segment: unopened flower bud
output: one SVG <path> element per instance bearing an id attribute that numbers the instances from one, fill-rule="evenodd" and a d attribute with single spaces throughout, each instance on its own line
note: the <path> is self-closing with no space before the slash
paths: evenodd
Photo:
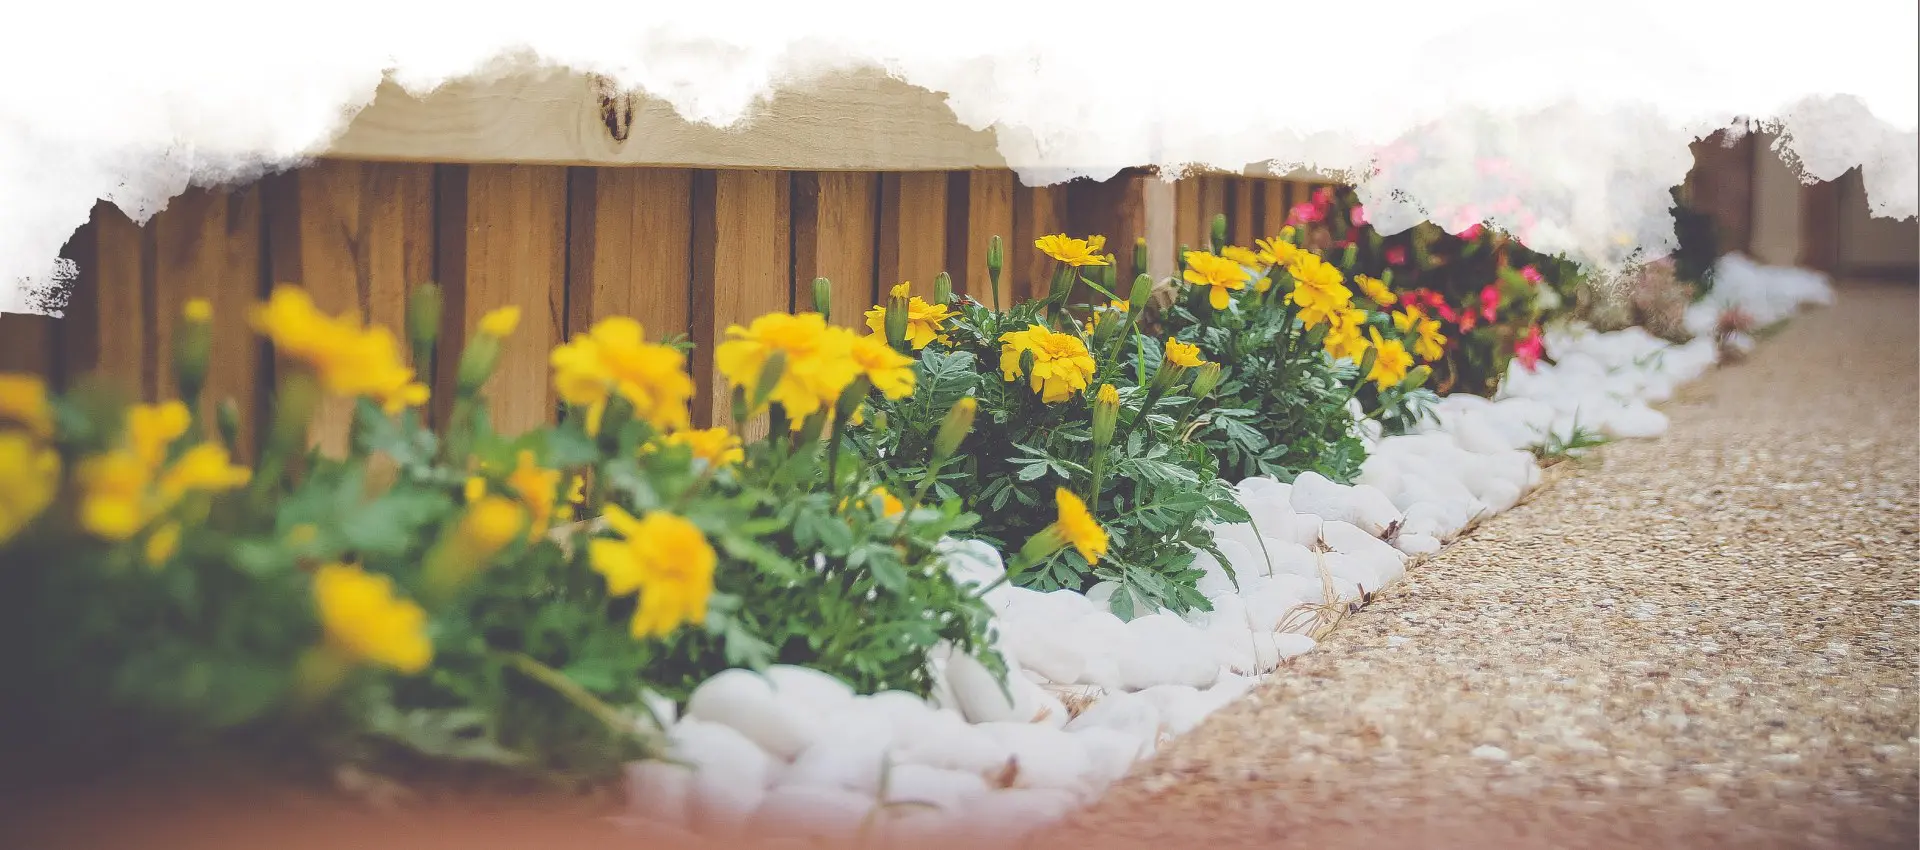
<path id="1" fill-rule="evenodd" d="M 1128 302 L 1130 312 L 1139 316 L 1147 308 L 1151 297 L 1153 284 L 1149 274 L 1143 271 L 1137 275 L 1133 283 Z"/>
<path id="2" fill-rule="evenodd" d="M 1378 348 L 1369 346 L 1359 362 L 1357 380 L 1364 381 L 1372 371 L 1378 357 Z"/>
<path id="3" fill-rule="evenodd" d="M 442 318 L 443 301 L 440 287 L 433 283 L 424 283 L 415 287 L 408 301 L 406 313 L 407 334 L 417 369 L 424 369 L 430 357 L 437 339 Z"/>
<path id="4" fill-rule="evenodd" d="M 938 305 L 944 305 L 952 302 L 952 278 L 947 272 L 943 271 L 937 274 L 934 284 L 934 303 Z"/>
<path id="5" fill-rule="evenodd" d="M 936 462 L 945 460 L 953 455 L 970 432 L 977 414 L 978 402 L 974 396 L 964 396 L 955 402 L 944 417 L 935 437 L 933 452 L 933 457 Z"/>
<path id="6" fill-rule="evenodd" d="M 1148 267 L 1149 253 L 1147 240 L 1143 237 L 1137 237 L 1133 250 L 1133 270 L 1137 273 L 1145 273 Z"/>
<path id="7" fill-rule="evenodd" d="M 1345 249 L 1342 256 L 1341 268 L 1351 268 L 1357 260 L 1357 246 L 1353 244 L 1348 244 Z"/>
<path id="8" fill-rule="evenodd" d="M 1411 391 L 1422 387 L 1431 376 L 1432 368 L 1426 365 L 1421 365 L 1409 371 L 1405 377 L 1399 385 L 1399 389 L 1403 391 Z"/>
<path id="9" fill-rule="evenodd" d="M 1209 361 L 1203 363 L 1193 371 L 1193 383 L 1189 394 L 1197 399 L 1204 399 L 1218 386 L 1224 374 L 1221 365 L 1216 362 Z"/>
<path id="10" fill-rule="evenodd" d="M 1001 236 L 993 235 L 990 240 L 987 252 L 987 266 L 989 275 L 996 285 L 1000 277 L 1004 264 L 1004 250 Z"/>
<path id="11" fill-rule="evenodd" d="M 1092 439 L 1096 453 L 1110 445 L 1117 426 L 1120 399 L 1117 389 L 1110 384 L 1103 384 L 1095 394 L 1092 415 Z"/>
<path id="12" fill-rule="evenodd" d="M 886 308 L 884 326 L 888 343 L 897 350 L 905 350 L 907 343 L 906 335 L 909 323 L 909 305 L 908 284 L 902 283 L 892 289 Z"/>
<path id="13" fill-rule="evenodd" d="M 174 342 L 173 360 L 176 380 L 181 399 L 195 408 L 209 369 L 211 346 L 211 305 L 204 299 L 196 298 L 188 301 L 184 307 Z"/>
<path id="14" fill-rule="evenodd" d="M 818 277 L 812 281 L 812 300 L 814 310 L 822 315 L 823 319 L 831 320 L 831 284 L 828 278 Z"/>
<path id="15" fill-rule="evenodd" d="M 1212 220 L 1211 225 L 1210 237 L 1213 253 L 1218 254 L 1227 242 L 1227 220 L 1224 213 L 1216 213 Z"/>

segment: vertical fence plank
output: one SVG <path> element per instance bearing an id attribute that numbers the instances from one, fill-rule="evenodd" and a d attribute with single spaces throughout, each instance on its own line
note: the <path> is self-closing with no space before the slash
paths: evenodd
<path id="1" fill-rule="evenodd" d="M 1042 236 L 1064 232 L 1066 228 L 1065 194 L 1061 186 L 1035 187 L 1016 186 L 1014 193 L 1014 237 L 1007 251 L 1005 274 L 1012 280 L 1007 289 L 1012 303 L 1043 297 L 1047 294 L 1049 279 L 1054 261 L 1036 248 L 1034 242 Z"/>
<path id="2" fill-rule="evenodd" d="M 1199 205 L 1201 215 L 1199 236 L 1194 245 L 1194 250 L 1205 250 L 1210 248 L 1213 218 L 1222 213 L 1231 216 L 1232 212 L 1229 191 L 1229 182 L 1231 178 L 1217 174 L 1207 174 L 1200 177 Z"/>
<path id="3" fill-rule="evenodd" d="M 152 289 L 155 322 L 152 342 L 144 354 L 157 369 L 156 394 L 160 399 L 179 397 L 170 365 L 174 331 L 186 302 L 196 297 L 208 299 L 213 311 L 211 359 L 202 408 L 210 425 L 215 404 L 232 397 L 243 414 L 238 443 L 242 456 L 253 456 L 259 423 L 265 421 L 267 396 L 264 389 L 270 371 L 265 362 L 265 345 L 249 325 L 249 313 L 263 293 L 261 191 L 257 184 L 228 190 L 191 189 L 173 201 L 147 225 L 153 230 Z"/>
<path id="4" fill-rule="evenodd" d="M 1284 182 L 1272 179 L 1259 179 L 1257 194 L 1257 207 L 1256 238 L 1274 237 L 1285 224 L 1287 208 Z"/>
<path id="5" fill-rule="evenodd" d="M 568 336 L 585 332 L 597 321 L 614 316 L 630 316 L 640 322 L 652 342 L 687 334 L 691 327 L 691 169 L 575 167 L 569 171 L 571 217 L 568 238 Z"/>
<path id="6" fill-rule="evenodd" d="M 693 258 L 694 303 L 693 362 L 697 388 L 694 414 L 697 424 L 730 423 L 730 397 L 722 379 L 715 373 L 713 355 L 729 324 L 745 324 L 764 313 L 789 310 L 792 298 L 790 225 L 791 181 L 786 172 L 758 170 L 699 171 L 695 178 L 693 196 L 694 221 Z M 750 438 L 765 435 L 765 417 L 750 423 L 742 436 Z"/>
<path id="7" fill-rule="evenodd" d="M 985 304 L 992 304 L 991 282 L 987 267 L 987 253 L 993 236 L 1001 237 L 1004 253 L 1000 297 L 1005 302 L 1011 289 L 1008 283 L 1015 274 L 1009 259 L 1013 253 L 1015 176 L 1010 170 L 976 170 L 968 174 L 966 234 L 964 264 L 955 265 L 956 289 Z"/>
<path id="8" fill-rule="evenodd" d="M 64 380 L 69 387 L 83 380 L 96 380 L 136 401 L 154 398 L 158 372 L 147 353 L 152 344 L 154 316 L 150 283 L 150 233 L 137 226 L 111 203 L 101 202 L 94 207 L 89 222 L 77 231 L 62 254 L 75 262 L 78 272 L 58 333 Z"/>
<path id="9" fill-rule="evenodd" d="M 1201 201 L 1202 177 L 1197 174 L 1180 178 L 1174 185 L 1174 241 L 1169 250 L 1176 255 L 1183 245 L 1192 250 L 1204 250 L 1207 242 L 1207 226 Z"/>
<path id="10" fill-rule="evenodd" d="M 401 344 L 403 358 L 411 355 L 405 343 L 405 309 L 410 288 L 433 277 L 433 170 L 431 165 L 323 160 L 308 167 L 273 178 L 266 183 L 271 282 L 299 285 L 309 292 L 320 309 L 332 315 L 351 313 L 363 321 L 388 328 Z M 316 414 L 311 440 L 329 455 L 343 456 L 347 449 L 354 403 L 332 397 L 323 400 Z"/>
<path id="11" fill-rule="evenodd" d="M 1147 177 L 1142 183 L 1143 225 L 1149 248 L 1148 267 L 1145 271 L 1157 282 L 1172 276 L 1175 268 L 1177 203 L 1177 187 L 1156 174 Z"/>
<path id="12" fill-rule="evenodd" d="M 931 297 L 934 276 L 946 270 L 947 206 L 948 173 L 944 172 L 911 172 L 881 174 L 881 209 L 878 277 L 883 288 L 906 282 L 912 282 L 912 292 L 924 298 Z"/>
<path id="13" fill-rule="evenodd" d="M 1133 247 L 1136 239 L 1147 237 L 1147 181 L 1157 179 L 1129 169 L 1103 182 L 1077 181 L 1069 185 L 1069 217 L 1076 231 L 1075 235 L 1100 234 L 1107 238 L 1107 251 L 1115 255 L 1116 262 L 1115 277 L 1123 296 L 1135 275 L 1146 270 L 1133 268 Z M 1095 297 L 1093 292 L 1078 293 L 1083 297 Z"/>
<path id="14" fill-rule="evenodd" d="M 792 192 L 795 302 L 797 309 L 811 310 L 811 282 L 822 276 L 831 282 L 830 303 L 832 323 L 854 329 L 865 329 L 864 311 L 877 303 L 875 253 L 878 175 L 858 172 L 802 172 L 794 175 Z"/>
<path id="15" fill-rule="evenodd" d="M 1252 247 L 1255 229 L 1255 198 L 1257 178 L 1237 176 L 1227 178 L 1232 204 L 1228 212 L 1229 242 L 1244 247 Z"/>
<path id="16" fill-rule="evenodd" d="M 0 314 L 0 372 L 34 374 L 47 381 L 50 386 L 57 386 L 60 381 L 55 368 L 55 342 L 54 323 L 58 320 L 51 316 L 19 313 Z"/>
<path id="17" fill-rule="evenodd" d="M 564 332 L 567 170 L 564 166 L 474 165 L 442 167 L 437 201 L 439 273 L 447 294 L 435 395 L 451 398 L 458 355 L 471 329 L 486 312 L 512 304 L 523 311 L 518 331 L 505 342 L 499 364 L 486 389 L 494 428 L 504 434 L 517 434 L 553 420 L 555 400 L 549 378 L 548 353 Z"/>

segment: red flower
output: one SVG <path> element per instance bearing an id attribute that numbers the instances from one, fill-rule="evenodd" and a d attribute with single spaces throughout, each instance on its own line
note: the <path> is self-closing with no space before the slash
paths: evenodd
<path id="1" fill-rule="evenodd" d="M 1522 268 L 1519 273 L 1528 283 L 1537 286 L 1544 282 L 1544 277 L 1535 266 L 1529 265 Z"/>
<path id="2" fill-rule="evenodd" d="M 1537 364 L 1544 355 L 1544 345 L 1539 329 L 1537 325 L 1530 327 L 1526 335 L 1516 342 L 1514 349 L 1514 357 L 1528 372 L 1536 372 Z"/>
<path id="3" fill-rule="evenodd" d="M 1500 294 L 1497 284 L 1490 283 L 1482 289 L 1479 295 L 1480 307 L 1480 314 L 1490 324 L 1496 320 Z"/>
<path id="4" fill-rule="evenodd" d="M 1482 233 L 1484 228 L 1480 223 L 1474 223 L 1457 234 L 1460 239 L 1471 242 L 1478 239 Z"/>
<path id="5" fill-rule="evenodd" d="M 1315 190 L 1312 195 L 1312 203 L 1318 206 L 1323 207 L 1329 204 L 1332 199 L 1332 190 L 1327 187 L 1322 187 Z"/>
<path id="6" fill-rule="evenodd" d="M 1386 262 L 1392 266 L 1403 266 L 1406 262 L 1407 258 L 1406 249 L 1402 246 L 1395 245 L 1386 248 L 1384 254 Z"/>
<path id="7" fill-rule="evenodd" d="M 1288 225 L 1297 225 L 1312 223 L 1321 221 L 1323 216 L 1322 211 L 1310 203 L 1303 203 L 1294 206 L 1290 211 L 1288 217 Z"/>
<path id="8" fill-rule="evenodd" d="M 1350 212 L 1350 222 L 1355 227 L 1364 227 L 1367 223 L 1367 219 L 1363 205 L 1355 205 Z"/>

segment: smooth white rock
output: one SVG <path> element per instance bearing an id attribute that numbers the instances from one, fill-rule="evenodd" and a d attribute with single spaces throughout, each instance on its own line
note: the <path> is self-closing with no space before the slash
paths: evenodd
<path id="1" fill-rule="evenodd" d="M 690 717 L 676 724 L 668 739 L 669 757 L 692 767 L 692 818 L 705 829 L 734 830 L 760 805 L 775 774 L 775 758 L 732 726 Z"/>
<path id="2" fill-rule="evenodd" d="M 814 712 L 821 715 L 841 710 L 852 702 L 855 694 L 851 686 L 833 675 L 810 668 L 792 665 L 771 665 L 763 673 L 779 698 L 797 700 Z"/>
<path id="3" fill-rule="evenodd" d="M 1076 640 L 1069 628 L 1071 620 L 1045 622 L 1011 621 L 1003 618 L 999 626 L 1003 639 L 1014 648 L 1022 665 L 1027 669 L 1035 671 L 1054 682 L 1071 683 L 1078 682 L 1086 671 L 1087 658 L 1080 641 Z"/>
<path id="4" fill-rule="evenodd" d="M 1062 789 L 1078 794 L 1085 789 L 1091 765 L 1083 739 L 1071 733 L 1030 724 L 994 722 L 979 724 L 980 728 L 1009 751 L 1016 765 L 1013 787 Z"/>
<path id="5" fill-rule="evenodd" d="M 791 759 L 811 744 L 820 727 L 820 718 L 799 701 L 778 698 L 769 679 L 748 670 L 736 668 L 722 671 L 695 688 L 688 701 L 687 718 L 727 725 L 741 733 L 767 752 L 782 759 Z"/>
<path id="6" fill-rule="evenodd" d="M 1160 716 L 1163 730 L 1173 735 L 1183 735 L 1199 724 L 1209 712 L 1210 702 L 1199 689 L 1183 685 L 1161 685 L 1139 691 L 1139 697 L 1152 703 Z"/>
<path id="7" fill-rule="evenodd" d="M 986 733 L 980 726 L 968 723 L 955 712 L 938 712 L 929 726 L 910 737 L 898 737 L 893 753 L 896 765 L 915 764 L 988 776 L 996 775 L 1004 767 L 1010 754 L 1006 746 Z"/>
<path id="8" fill-rule="evenodd" d="M 1270 577 L 1260 577 L 1252 581 L 1247 591 L 1242 597 L 1250 629 L 1256 633 L 1273 631 L 1288 615 L 1301 606 L 1321 601 L 1322 591 L 1321 580 L 1294 575 L 1283 574 Z"/>
<path id="9" fill-rule="evenodd" d="M 882 766 L 890 757 L 893 742 L 891 732 L 865 737 L 849 734 L 839 734 L 819 740 L 798 756 L 781 775 L 776 787 L 795 785 L 836 788 L 858 792 L 871 796 L 878 792 Z"/>
<path id="10" fill-rule="evenodd" d="M 1217 678 L 1217 664 L 1212 645 L 1202 632 L 1175 616 L 1164 614 L 1153 614 L 1135 619 L 1126 624 L 1129 636 L 1128 651 L 1119 658 L 1119 667 L 1123 684 L 1129 689 L 1141 689 L 1163 684 L 1182 684 L 1198 687 L 1208 686 Z"/>
<path id="11" fill-rule="evenodd" d="M 774 789 L 755 812 L 752 821 L 757 831 L 776 832 L 780 835 L 835 840 L 843 840 L 853 837 L 873 809 L 876 801 L 873 797 L 837 788 L 800 785 L 788 785 Z"/>
<path id="12" fill-rule="evenodd" d="M 684 828 L 691 822 L 695 787 L 695 773 L 691 768 L 670 762 L 645 760 L 626 764 L 625 769 L 629 809 L 645 819 Z"/>
<path id="13" fill-rule="evenodd" d="M 1319 516 L 1309 513 L 1301 512 L 1294 515 L 1292 523 L 1293 534 L 1291 538 L 1292 542 L 1310 549 L 1315 547 L 1320 543 L 1322 520 Z"/>
<path id="14" fill-rule="evenodd" d="M 1067 724 L 1066 731 L 1076 733 L 1095 728 L 1103 728 L 1122 732 L 1140 740 L 1151 742 L 1157 739 L 1161 729 L 1161 719 L 1154 704 L 1134 693 L 1118 692 L 1104 695 Z"/>
<path id="15" fill-rule="evenodd" d="M 1106 728 L 1092 728 L 1075 733 L 1087 753 L 1089 767 L 1085 779 L 1089 802 L 1112 783 L 1125 776 L 1132 765 L 1153 742 L 1152 738 L 1143 739 L 1118 730 Z"/>
<path id="16" fill-rule="evenodd" d="M 1362 483 L 1352 486 L 1349 491 L 1350 510 L 1354 519 L 1349 521 L 1369 534 L 1378 537 L 1385 535 L 1403 520 L 1402 514 L 1385 492 L 1369 484 Z"/>
<path id="17" fill-rule="evenodd" d="M 1357 518 L 1353 505 L 1349 486 L 1334 482 L 1313 471 L 1306 471 L 1297 476 L 1293 484 L 1291 504 L 1296 513 L 1316 515 L 1324 521 L 1336 520 L 1352 522 Z"/>
<path id="18" fill-rule="evenodd" d="M 996 838 L 1011 839 L 1020 837 L 1063 818 L 1079 804 L 1074 793 L 1058 789 L 1013 788 L 994 790 L 970 802 L 962 818 L 968 827 L 968 838 L 976 840 Z"/>
<path id="19" fill-rule="evenodd" d="M 892 767 L 888 777 L 886 800 L 890 803 L 921 803 L 934 806 L 951 813 L 957 813 L 966 803 L 987 793 L 988 786 L 984 778 L 976 773 L 938 768 L 916 764 L 902 764 Z"/>
<path id="20" fill-rule="evenodd" d="M 1400 551 L 1409 555 L 1428 555 L 1436 553 L 1443 547 L 1438 539 L 1428 534 L 1420 533 L 1413 534 L 1400 534 L 1395 541 L 1395 545 Z"/>
<path id="21" fill-rule="evenodd" d="M 1274 641 L 1281 658 L 1289 658 L 1304 654 L 1317 646 L 1317 642 L 1312 637 L 1302 634 L 1286 632 L 1275 634 Z"/>

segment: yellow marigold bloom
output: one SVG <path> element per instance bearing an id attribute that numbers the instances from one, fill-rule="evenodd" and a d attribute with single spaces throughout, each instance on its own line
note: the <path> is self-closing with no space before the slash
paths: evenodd
<path id="1" fill-rule="evenodd" d="M 744 461 L 745 457 L 741 439 L 723 426 L 700 430 L 685 430 L 672 433 L 661 440 L 664 445 L 687 447 L 693 456 L 717 467 L 725 467 Z"/>
<path id="2" fill-rule="evenodd" d="M 632 406 L 635 417 L 662 431 L 683 427 L 689 423 L 689 402 L 695 386 L 685 370 L 685 355 L 671 346 L 645 342 L 643 325 L 628 316 L 603 318 L 588 331 L 553 349 L 550 358 L 557 394 L 569 404 L 588 408 L 588 431 L 595 434 L 610 398 L 616 393 Z"/>
<path id="3" fill-rule="evenodd" d="M 1064 234 L 1055 234 L 1041 237 L 1035 241 L 1036 248 L 1055 260 L 1075 267 L 1108 265 L 1104 255 L 1105 236 L 1093 235 L 1084 240 L 1071 238 Z"/>
<path id="4" fill-rule="evenodd" d="M 1358 362 L 1364 357 L 1369 344 L 1363 334 L 1366 325 L 1364 312 L 1352 309 L 1341 309 L 1328 316 L 1328 331 L 1323 342 L 1324 349 L 1335 358 L 1343 358 Z"/>
<path id="5" fill-rule="evenodd" d="M 558 501 L 562 471 L 542 468 L 536 463 L 534 451 L 522 449 L 518 454 L 516 468 L 507 477 L 504 483 L 519 499 L 526 509 L 530 519 L 527 535 L 529 540 L 536 539 L 552 527 Z"/>
<path id="6" fill-rule="evenodd" d="M 212 308 L 210 302 L 204 298 L 191 298 L 183 305 L 183 316 L 190 321 L 201 323 L 209 322 L 212 317 Z"/>
<path id="7" fill-rule="evenodd" d="M 1165 350 L 1165 360 L 1179 366 L 1191 368 L 1197 367 L 1206 362 L 1200 355 L 1199 347 L 1195 344 L 1182 342 L 1176 339 L 1169 338 L 1166 343 Z"/>
<path id="8" fill-rule="evenodd" d="M 152 473 L 134 453 L 114 452 L 84 459 L 75 473 L 83 492 L 78 521 L 90 533 L 107 540 L 122 541 L 132 538 L 147 521 L 147 489 Z"/>
<path id="9" fill-rule="evenodd" d="M 367 397 L 375 400 L 390 414 L 424 402 L 429 395 L 425 386 L 414 380 L 414 372 L 404 365 L 397 340 L 386 327 L 364 328 L 352 312 L 331 318 L 318 309 L 304 290 L 290 286 L 276 287 L 266 304 L 255 308 L 251 319 L 255 327 L 272 341 L 276 352 L 308 367 L 328 394 L 345 397 Z"/>
<path id="10" fill-rule="evenodd" d="M 1289 273 L 1294 278 L 1295 286 L 1287 299 L 1298 308 L 1301 321 L 1310 328 L 1329 322 L 1335 313 L 1349 308 L 1352 292 L 1342 284 L 1339 271 L 1316 256 L 1303 251 L 1289 268 Z"/>
<path id="11" fill-rule="evenodd" d="M 52 411 L 44 380 L 35 375 L 16 373 L 0 373 L 0 421 L 8 421 L 19 425 L 35 436 L 45 439 L 53 434 Z"/>
<path id="12" fill-rule="evenodd" d="M 574 475 L 570 483 L 566 497 L 567 503 L 575 505 L 583 504 L 586 500 L 585 487 L 585 480 L 583 476 Z"/>
<path id="13" fill-rule="evenodd" d="M 458 532 L 469 553 L 485 559 L 498 552 L 519 536 L 523 528 L 527 525 L 528 511 L 515 501 L 499 496 L 484 496 L 469 506 L 460 521 Z"/>
<path id="14" fill-rule="evenodd" d="M 477 502 L 487 494 L 487 483 L 484 478 L 477 476 L 471 476 L 466 480 L 463 490 L 464 501 L 469 504 Z"/>
<path id="15" fill-rule="evenodd" d="M 165 462 L 167 449 L 187 432 L 191 424 L 191 415 L 185 404 L 176 400 L 156 405 L 139 404 L 129 408 L 126 423 L 126 441 L 135 457 L 149 469 L 157 469 Z"/>
<path id="16" fill-rule="evenodd" d="M 1000 368 L 1005 381 L 1013 381 L 1021 377 L 1021 361 L 1023 353 L 1031 351 L 1034 356 L 1033 374 L 1027 376 L 1033 390 L 1041 395 L 1042 402 L 1050 404 L 1064 402 L 1075 394 L 1086 390 L 1096 370 L 1096 364 L 1082 339 L 1074 335 L 1054 332 L 1034 323 L 1027 330 L 1003 333 Z"/>
<path id="17" fill-rule="evenodd" d="M 886 398 L 899 399 L 912 395 L 916 381 L 913 358 L 901 354 L 886 343 L 883 336 L 875 335 L 854 338 L 849 354 L 858 368 Z"/>
<path id="18" fill-rule="evenodd" d="M 1112 384 L 1103 384 L 1098 391 L 1096 401 L 1101 404 L 1108 405 L 1118 405 L 1121 401 L 1117 390 Z"/>
<path id="19" fill-rule="evenodd" d="M 1224 310 L 1231 300 L 1230 291 L 1245 289 L 1251 277 L 1250 272 L 1236 261 L 1201 251 L 1190 251 L 1185 254 L 1187 266 L 1182 277 L 1187 283 L 1210 288 L 1209 303 L 1215 310 Z"/>
<path id="20" fill-rule="evenodd" d="M 1394 305 L 1397 301 L 1397 295 L 1390 290 L 1382 281 L 1365 275 L 1356 275 L 1353 280 L 1355 284 L 1367 297 L 1383 307 Z"/>
<path id="21" fill-rule="evenodd" d="M 18 534 L 50 505 L 58 489 L 60 473 L 60 457 L 55 450 L 38 442 L 29 435 L 15 431 L 0 431 L 0 544 L 4 544 Z"/>
<path id="22" fill-rule="evenodd" d="M 668 635 L 685 623 L 704 623 L 718 556 L 699 528 L 683 517 L 663 512 L 651 512 L 637 519 L 615 505 L 607 505 L 605 519 L 618 537 L 596 539 L 589 542 L 589 564 L 606 579 L 609 594 L 620 597 L 637 592 L 641 595 L 631 623 L 632 634 L 639 639 Z"/>
<path id="23" fill-rule="evenodd" d="M 485 314 L 478 324 L 478 329 L 481 333 L 496 337 L 506 337 L 511 335 L 516 329 L 521 317 L 521 309 L 517 306 L 509 305 L 491 311 Z"/>
<path id="24" fill-rule="evenodd" d="M 880 501 L 882 516 L 893 517 L 905 512 L 905 504 L 884 487 L 876 487 L 865 499 L 861 499 L 859 503 L 863 505 L 870 504 L 873 499 L 877 497 Z M 843 513 L 856 503 L 850 498 L 841 502 L 840 509 Z"/>
<path id="25" fill-rule="evenodd" d="M 204 442 L 193 446 L 185 452 L 161 474 L 157 485 L 163 506 L 169 506 L 189 492 L 216 492 L 234 489 L 245 485 L 250 479 L 250 469 L 230 464 L 228 451 L 225 446 L 214 442 Z"/>
<path id="26" fill-rule="evenodd" d="M 1064 539 L 1077 550 L 1089 564 L 1094 564 L 1107 552 L 1109 540 L 1105 531 L 1094 518 L 1082 500 L 1064 487 L 1056 490 L 1057 516 L 1055 527 Z"/>
<path id="27" fill-rule="evenodd" d="M 143 553 L 147 564 L 156 568 L 165 564 L 177 553 L 181 534 L 181 525 L 176 522 L 169 522 L 158 527 L 148 536 Z"/>
<path id="28" fill-rule="evenodd" d="M 908 300 L 908 322 L 906 338 L 912 349 L 918 350 L 935 341 L 946 343 L 949 339 L 943 331 L 942 324 L 956 313 L 946 304 L 931 304 L 915 295 Z M 864 313 L 867 327 L 876 335 L 884 339 L 887 306 L 883 304 L 874 306 Z M 910 284 L 902 283 L 895 287 L 893 294 L 897 297 L 906 297 L 905 289 Z"/>
<path id="29" fill-rule="evenodd" d="M 1430 362 L 1439 359 L 1444 353 L 1445 336 L 1440 333 L 1441 324 L 1438 320 L 1428 319 L 1418 306 L 1409 305 L 1404 311 L 1393 316 L 1394 326 L 1405 336 L 1412 340 L 1412 352 L 1422 359 Z"/>
<path id="30" fill-rule="evenodd" d="M 770 313 L 753 320 L 748 327 L 732 326 L 727 329 L 728 340 L 715 349 L 716 367 L 731 385 L 742 388 L 749 397 L 756 393 L 756 384 L 768 358 L 776 351 L 785 355 L 785 369 L 771 393 L 771 400 L 781 405 L 794 429 L 798 429 L 806 418 L 823 409 L 830 409 L 846 386 L 859 374 L 859 366 L 852 360 L 851 349 L 855 335 L 843 328 L 828 325 L 819 313 L 788 314 Z"/>
<path id="31" fill-rule="evenodd" d="M 1244 247 L 1233 245 L 1227 245 L 1221 249 L 1220 256 L 1244 266 L 1259 266 L 1272 264 L 1263 259 L 1261 254 Z"/>
<path id="32" fill-rule="evenodd" d="M 1258 257 L 1266 265 L 1290 265 L 1298 255 L 1305 252 L 1288 241 L 1289 233 L 1284 229 L 1281 235 L 1267 239 L 1257 239 L 1255 243 L 1259 250 Z"/>
<path id="33" fill-rule="evenodd" d="M 1383 340 L 1377 328 L 1369 328 L 1372 346 L 1376 353 L 1376 360 L 1366 379 L 1374 381 L 1379 389 L 1384 390 L 1401 382 L 1413 364 L 1413 359 L 1399 340 Z"/>
<path id="34" fill-rule="evenodd" d="M 369 661 L 408 674 L 421 672 L 432 659 L 432 646 L 426 632 L 426 612 L 412 601 L 396 596 L 389 577 L 370 573 L 343 563 L 330 563 L 317 568 L 313 578 L 313 591 L 321 623 L 329 644 L 354 659 Z"/>

